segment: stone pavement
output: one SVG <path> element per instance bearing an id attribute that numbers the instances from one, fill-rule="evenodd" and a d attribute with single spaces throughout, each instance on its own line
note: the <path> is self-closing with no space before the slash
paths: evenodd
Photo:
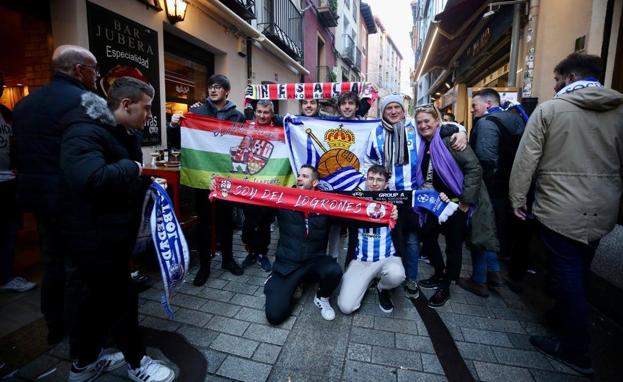
<path id="1" fill-rule="evenodd" d="M 178 332 L 203 353 L 208 362 L 207 381 L 442 381 L 446 380 L 427 331 L 415 308 L 401 290 L 396 290 L 393 299 L 396 308 L 390 315 L 379 310 L 375 291 L 368 293 L 360 310 L 346 317 L 337 311 L 335 295 L 332 299 L 337 315 L 334 321 L 324 321 L 313 303 L 314 286 L 308 286 L 302 298 L 298 300 L 289 319 L 278 327 L 270 326 L 265 319 L 263 287 L 267 274 L 256 265 L 246 270 L 243 276 L 234 276 L 220 269 L 220 256 L 212 263 L 212 273 L 205 287 L 192 286 L 195 268 L 172 299 L 175 319 L 167 319 L 160 304 L 160 283 L 140 295 L 140 318 L 142 326 Z M 584 379 L 566 367 L 545 357 L 528 343 L 529 335 L 549 333 L 539 322 L 535 311 L 504 286 L 486 300 L 475 296 L 453 285 L 451 301 L 438 311 L 449 330 L 474 379 L 485 381 L 578 381 Z M 65 380 L 69 367 L 67 343 L 63 342 L 19 371 L 17 380 L 33 380 L 42 373 L 56 367 L 55 372 L 39 381 Z M 237 231 L 234 248 L 238 262 L 243 260 L 244 250 Z M 122 381 L 123 369 L 98 379 L 102 381 Z M 432 271 L 431 267 L 420 261 L 420 278 L 428 277 Z M 471 268 L 467 251 L 462 271 L 467 275 Z M 149 348 L 147 353 L 163 358 L 158 349 Z M 274 253 L 275 237 L 270 254 Z"/>

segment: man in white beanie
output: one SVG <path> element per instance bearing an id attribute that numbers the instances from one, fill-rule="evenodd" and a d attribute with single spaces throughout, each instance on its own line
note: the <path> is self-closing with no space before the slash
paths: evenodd
<path id="1" fill-rule="evenodd" d="M 384 97 L 380 101 L 379 106 L 382 111 L 382 122 L 371 133 L 364 163 L 364 172 L 372 165 L 381 165 L 385 167 L 390 175 L 388 187 L 390 191 L 416 190 L 417 151 L 420 145 L 421 138 L 417 132 L 414 121 L 406 117 L 403 95 L 395 93 Z M 402 260 L 406 271 L 406 290 L 408 297 L 419 298 L 419 288 L 417 284 L 418 261 L 420 249 L 420 243 L 416 233 L 417 217 L 410 208 L 401 208 L 397 228 L 406 241 L 404 255 Z M 467 146 L 467 137 L 465 127 L 455 123 L 443 123 L 440 134 L 443 137 L 452 135 L 453 149 L 461 151 Z"/>

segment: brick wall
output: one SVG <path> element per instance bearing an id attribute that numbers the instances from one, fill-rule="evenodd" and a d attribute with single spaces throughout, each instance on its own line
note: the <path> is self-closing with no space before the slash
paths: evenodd
<path id="1" fill-rule="evenodd" d="M 25 14 L 24 13 L 22 23 L 22 29 L 24 45 L 23 44 L 24 84 L 28 86 L 31 91 L 47 83 L 51 78 L 53 71 L 51 61 L 53 50 L 51 31 L 51 27 L 49 21 L 44 21 Z"/>

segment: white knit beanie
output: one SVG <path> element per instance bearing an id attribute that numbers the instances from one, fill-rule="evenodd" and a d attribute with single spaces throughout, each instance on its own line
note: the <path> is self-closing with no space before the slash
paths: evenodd
<path id="1" fill-rule="evenodd" d="M 402 107 L 403 111 L 405 110 L 403 102 L 403 95 L 394 93 L 387 96 L 381 99 L 380 103 L 380 107 L 381 113 L 384 112 L 385 108 L 391 103 L 397 103 Z"/>

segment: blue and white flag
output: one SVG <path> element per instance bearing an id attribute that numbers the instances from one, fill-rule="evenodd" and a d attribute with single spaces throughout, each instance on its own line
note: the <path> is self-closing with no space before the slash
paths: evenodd
<path id="1" fill-rule="evenodd" d="M 349 120 L 305 117 L 288 115 L 284 119 L 284 126 L 286 139 L 290 152 L 290 161 L 293 171 L 296 175 L 302 165 L 309 164 L 317 168 L 320 178 L 320 189 L 327 191 L 335 190 L 346 191 L 356 190 L 365 180 L 364 160 L 371 131 L 379 125 L 380 120 Z"/>
<path id="2" fill-rule="evenodd" d="M 445 222 L 458 208 L 458 204 L 453 202 L 443 202 L 439 196 L 438 192 L 434 190 L 417 190 L 413 192 L 412 205 L 413 209 L 423 208 L 432 212 L 437 217 L 440 224 Z"/>
<path id="3" fill-rule="evenodd" d="M 189 263 L 189 252 L 187 243 L 178 220 L 175 215 L 173 205 L 165 189 L 158 182 L 153 182 L 147 193 L 143 207 L 142 220 L 135 247 L 134 254 L 146 249 L 150 237 L 153 242 L 155 251 L 161 272 L 163 287 L 163 293 L 161 301 L 165 312 L 171 319 L 174 315 L 170 305 L 170 300 L 174 289 L 182 283 L 188 271 Z"/>

